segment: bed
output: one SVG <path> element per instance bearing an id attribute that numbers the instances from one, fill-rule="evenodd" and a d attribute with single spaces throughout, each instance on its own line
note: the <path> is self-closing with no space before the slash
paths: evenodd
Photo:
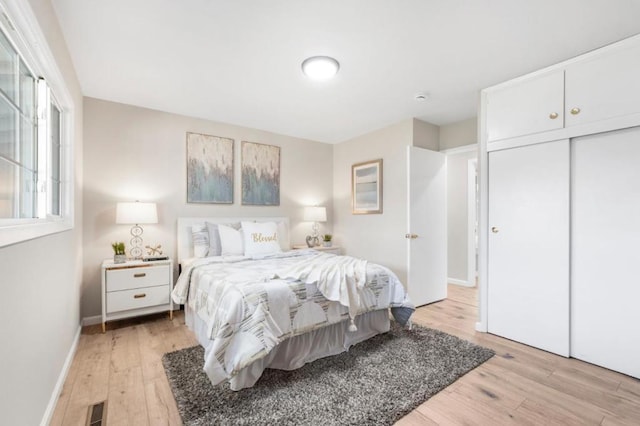
<path id="1" fill-rule="evenodd" d="M 290 251 L 289 220 L 285 217 L 265 218 L 178 218 L 178 257 L 181 273 L 172 293 L 173 302 L 185 305 L 185 322 L 205 349 L 204 370 L 214 385 L 227 381 L 233 391 L 253 386 L 266 368 L 293 370 L 317 359 L 346 351 L 353 345 L 390 329 L 389 311 L 400 324 L 407 325 L 414 309 L 401 283 L 390 270 L 382 266 L 346 256 L 338 256 L 309 249 Z"/>

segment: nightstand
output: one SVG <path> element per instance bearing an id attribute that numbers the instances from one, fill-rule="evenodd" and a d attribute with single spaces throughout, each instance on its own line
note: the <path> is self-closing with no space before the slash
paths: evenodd
<path id="1" fill-rule="evenodd" d="M 313 246 L 315 247 L 311 247 L 311 249 L 327 253 L 339 255 L 341 254 L 341 247 L 337 246 L 326 247 L 322 246 Z M 294 245 L 293 244 L 292 249 L 303 249 L 310 248 L 305 244 L 303 245 Z"/>
<path id="2" fill-rule="evenodd" d="M 105 260 L 102 265 L 102 329 L 105 333 L 105 323 L 108 321 L 160 312 L 168 311 L 171 320 L 173 315 L 173 303 L 171 297 L 173 278 L 173 266 L 172 259 L 156 261 L 144 262 L 140 260 L 133 260 L 122 263 L 116 264 L 111 260 Z"/>

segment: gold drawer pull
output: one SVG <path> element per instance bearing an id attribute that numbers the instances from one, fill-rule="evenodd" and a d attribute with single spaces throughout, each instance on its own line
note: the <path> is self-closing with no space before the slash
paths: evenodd
<path id="1" fill-rule="evenodd" d="M 135 299 L 142 298 L 146 297 L 146 294 L 144 293 L 140 293 L 142 294 L 138 294 L 134 295 L 134 297 Z"/>
<path id="2" fill-rule="evenodd" d="M 134 278 L 136 278 L 145 277 L 146 275 L 146 273 L 136 273 L 135 275 L 134 273 Z"/>
<path id="3" fill-rule="evenodd" d="M 550 119 L 555 119 L 559 117 L 558 113 L 554 112 L 552 112 L 549 116 Z"/>
<path id="4" fill-rule="evenodd" d="M 576 115 L 580 113 L 581 112 L 580 108 L 575 107 L 571 109 L 570 112 L 572 115 Z"/>

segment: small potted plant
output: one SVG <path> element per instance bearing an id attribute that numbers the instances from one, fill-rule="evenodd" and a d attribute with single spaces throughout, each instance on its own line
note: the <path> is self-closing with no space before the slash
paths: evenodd
<path id="1" fill-rule="evenodd" d="M 332 245 L 332 235 L 330 234 L 324 234 L 322 237 L 324 247 L 331 247 Z"/>
<path id="2" fill-rule="evenodd" d="M 126 261 L 125 245 L 124 242 L 115 242 L 111 244 L 114 251 L 114 263 L 118 264 L 121 263 L 125 263 Z"/>

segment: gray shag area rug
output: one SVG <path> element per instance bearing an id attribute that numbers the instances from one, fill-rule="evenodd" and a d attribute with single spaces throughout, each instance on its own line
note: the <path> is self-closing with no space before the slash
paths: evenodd
<path id="1" fill-rule="evenodd" d="M 213 387 L 203 370 L 204 350 L 200 345 L 163 355 L 163 363 L 184 425 L 391 425 L 435 394 L 494 355 L 493 351 L 439 331 L 414 325 L 412 331 L 393 324 L 390 331 L 353 346 L 345 353 L 317 360 L 293 371 L 267 369 L 254 387 L 235 392 L 230 390 L 227 382 Z"/>

